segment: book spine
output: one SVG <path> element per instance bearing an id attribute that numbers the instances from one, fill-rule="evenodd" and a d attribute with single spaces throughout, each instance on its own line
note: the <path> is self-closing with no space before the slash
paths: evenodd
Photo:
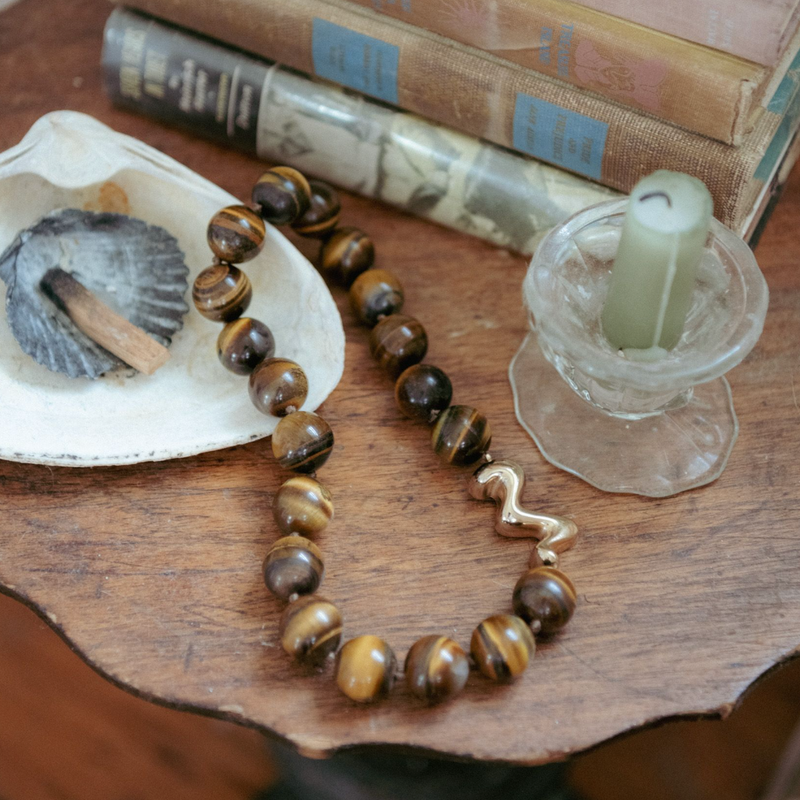
<path id="1" fill-rule="evenodd" d="M 755 205 L 750 215 L 738 232 L 747 242 L 754 251 L 776 205 L 782 194 L 791 173 L 800 155 L 800 136 L 795 132 L 794 137 L 786 151 L 778 168 L 769 182 L 762 191 L 762 196 Z"/>
<path id="2" fill-rule="evenodd" d="M 584 207 L 617 196 L 614 192 L 584 179 L 439 126 L 273 64 L 211 42 L 134 12 L 117 8 L 107 22 L 102 60 L 106 90 L 118 105 L 259 155 L 268 161 L 285 163 L 354 192 L 395 205 L 403 210 L 530 255 L 544 232 Z"/>
<path id="3" fill-rule="evenodd" d="M 781 57 L 785 45 L 797 29 L 800 5 L 797 0 L 672 0 L 668 2 L 642 2 L 638 0 L 573 0 L 579 4 L 666 33 L 738 56 L 766 66 L 774 66 Z M 395 0 L 374 0 L 381 3 Z"/>
<path id="4" fill-rule="evenodd" d="M 478 4 L 438 0 L 387 2 L 383 0 L 352 0 L 357 4 L 486 52 L 527 68 L 653 115 L 677 125 L 722 141 L 735 143 L 747 130 L 770 73 L 766 68 L 697 44 L 647 29 L 612 16 L 560 0 L 497 0 Z"/>
<path id="5" fill-rule="evenodd" d="M 743 208 L 743 196 L 776 126 L 775 116 L 765 111 L 742 147 L 734 148 L 605 101 L 542 76 L 536 76 L 536 94 L 532 94 L 531 81 L 518 68 L 492 56 L 460 45 L 458 50 L 438 36 L 361 9 L 356 14 L 337 2 L 317 0 L 228 0 L 222 5 L 214 0 L 130 0 L 138 8 L 301 70 L 339 83 L 435 121 L 590 178 L 627 193 L 639 179 L 658 169 L 672 169 L 690 174 L 705 182 L 715 200 L 715 217 L 734 228 Z"/>

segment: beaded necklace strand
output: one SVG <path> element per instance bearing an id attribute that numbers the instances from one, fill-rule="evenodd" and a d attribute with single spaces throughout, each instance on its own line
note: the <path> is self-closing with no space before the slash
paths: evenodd
<path id="1" fill-rule="evenodd" d="M 299 473 L 284 482 L 273 498 L 273 518 L 283 535 L 269 550 L 262 569 L 268 591 L 287 605 L 281 616 L 279 632 L 283 649 L 296 660 L 319 664 L 337 652 L 336 681 L 342 692 L 355 702 L 371 702 L 389 693 L 397 674 L 397 659 L 391 647 L 377 636 L 367 635 L 351 639 L 340 648 L 343 618 L 334 603 L 315 595 L 324 573 L 323 554 L 309 538 L 323 530 L 334 516 L 331 494 L 316 478 L 316 471 L 327 461 L 335 441 L 332 429 L 320 415 L 301 410 L 309 389 L 306 375 L 299 364 L 275 355 L 275 340 L 267 325 L 244 315 L 253 294 L 249 279 L 236 265 L 256 257 L 265 242 L 265 224 L 290 225 L 297 234 L 322 240 L 318 267 L 325 276 L 349 289 L 350 306 L 357 320 L 370 328 L 370 349 L 374 358 L 395 381 L 395 398 L 403 415 L 432 425 L 432 447 L 444 462 L 456 465 L 481 463 L 468 484 L 472 496 L 498 502 L 497 531 L 504 535 L 540 538 L 528 569 L 517 582 L 512 597 L 513 614 L 494 614 L 479 624 L 471 636 L 470 652 L 474 666 L 489 678 L 502 683 L 523 673 L 535 651 L 535 635 L 550 635 L 562 627 L 573 615 L 577 597 L 571 580 L 558 569 L 558 553 L 572 545 L 578 530 L 572 520 L 528 512 L 519 504 L 525 475 L 514 462 L 494 461 L 488 453 L 492 435 L 487 417 L 468 405 L 451 405 L 452 385 L 446 374 L 437 367 L 421 363 L 427 351 L 427 334 L 418 320 L 401 314 L 405 296 L 400 281 L 390 271 L 372 268 L 375 252 L 370 238 L 355 227 L 338 227 L 340 203 L 335 190 L 288 167 L 276 167 L 263 174 L 252 191 L 253 208 L 237 204 L 218 211 L 208 225 L 207 240 L 215 256 L 214 264 L 201 272 L 193 284 L 193 304 L 205 318 L 225 324 L 218 338 L 218 359 L 233 374 L 249 376 L 249 394 L 258 411 L 279 417 L 270 446 L 281 467 Z M 467 681 L 471 661 L 460 645 L 448 637 L 432 635 L 418 640 L 408 651 L 403 670 L 411 693 L 429 702 L 439 702 L 460 693 Z"/>

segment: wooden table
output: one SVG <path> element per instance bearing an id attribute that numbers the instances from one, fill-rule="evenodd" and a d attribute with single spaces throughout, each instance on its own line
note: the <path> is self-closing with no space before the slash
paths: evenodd
<path id="1" fill-rule="evenodd" d="M 727 714 L 754 679 L 794 654 L 800 640 L 800 462 L 800 273 L 798 269 L 800 174 L 797 170 L 756 252 L 773 293 L 764 335 L 752 355 L 730 377 L 742 431 L 725 474 L 709 487 L 664 500 L 606 495 L 547 464 L 516 421 L 505 371 L 527 328 L 519 292 L 526 265 L 519 257 L 360 199 L 345 196 L 343 218 L 369 232 L 378 246 L 379 264 L 397 271 L 405 284 L 408 312 L 419 317 L 430 335 L 429 361 L 449 372 L 457 399 L 487 412 L 495 430 L 492 453 L 520 461 L 529 477 L 527 497 L 538 508 L 572 516 L 582 529 L 581 542 L 563 560 L 579 591 L 579 611 L 563 635 L 540 647 L 532 668 L 518 683 L 501 689 L 475 677 L 457 702 L 433 709 L 420 706 L 402 690 L 373 710 L 354 707 L 338 693 L 329 675 L 310 675 L 289 663 L 277 643 L 278 606 L 263 588 L 258 565 L 277 534 L 269 514 L 272 495 L 285 477 L 272 461 L 268 441 L 168 463 L 85 470 L 0 463 L 0 588 L 35 608 L 97 670 L 126 689 L 157 702 L 236 720 L 287 738 L 311 755 L 359 744 L 400 745 L 477 758 L 543 764 L 623 732 L 674 715 Z M 337 520 L 318 538 L 329 568 L 322 589 L 344 612 L 346 637 L 372 632 L 389 640 L 401 656 L 420 635 L 443 632 L 467 644 L 473 626 L 490 613 L 509 609 L 511 587 L 527 562 L 531 542 L 499 539 L 493 532 L 494 509 L 465 495 L 468 471 L 442 468 L 430 449 L 427 431 L 399 416 L 388 381 L 369 357 L 364 331 L 351 323 L 342 294 L 337 294 L 348 333 L 344 380 L 321 410 L 336 431 L 336 448 L 321 476 L 334 493 Z M 246 197 L 261 165 L 251 159 L 111 108 L 100 88 L 100 29 L 111 8 L 96 0 L 26 0 L 0 15 L 0 150 L 15 144 L 42 113 L 59 108 L 79 109 L 153 145 L 240 197 Z"/>

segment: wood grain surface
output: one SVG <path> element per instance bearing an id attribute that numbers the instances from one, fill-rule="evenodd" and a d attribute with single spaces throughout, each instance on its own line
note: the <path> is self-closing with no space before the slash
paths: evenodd
<path id="1" fill-rule="evenodd" d="M 456 402 L 474 404 L 489 416 L 495 431 L 492 453 L 520 461 L 528 476 L 527 500 L 537 508 L 574 517 L 583 537 L 562 562 L 578 587 L 579 609 L 565 634 L 541 647 L 531 668 L 518 684 L 500 689 L 475 675 L 456 702 L 433 710 L 416 704 L 403 690 L 375 709 L 356 708 L 337 692 L 330 674 L 310 674 L 288 663 L 277 642 L 278 605 L 262 587 L 259 564 L 277 533 L 270 514 L 271 496 L 285 477 L 273 462 L 268 441 L 179 461 L 86 471 L 0 463 L 0 584 L 42 614 L 100 672 L 134 692 L 163 703 L 236 719 L 290 739 L 311 755 L 360 744 L 386 744 L 430 749 L 462 756 L 533 763 L 552 760 L 666 716 L 728 713 L 744 690 L 764 671 L 793 655 L 800 641 L 800 579 L 797 522 L 800 506 L 800 274 L 797 262 L 800 176 L 797 172 L 756 253 L 773 292 L 764 336 L 752 355 L 730 377 L 742 431 L 725 474 L 712 486 L 664 500 L 605 495 L 546 463 L 516 421 L 505 371 L 527 327 L 519 295 L 525 260 L 366 201 L 344 197 L 342 222 L 368 230 L 378 246 L 378 265 L 397 271 L 406 286 L 406 312 L 421 319 L 431 339 L 428 359 L 452 376 Z M 488 614 L 509 609 L 511 588 L 528 561 L 530 542 L 500 539 L 493 532 L 494 508 L 466 496 L 467 471 L 440 467 L 430 448 L 428 431 L 400 416 L 389 383 L 370 359 L 365 331 L 352 324 L 343 295 L 336 293 L 347 326 L 347 360 L 343 381 L 321 410 L 337 434 L 333 455 L 319 476 L 333 491 L 337 519 L 318 539 L 328 566 L 322 594 L 340 604 L 348 637 L 370 632 L 386 638 L 401 656 L 420 636 L 441 632 L 467 644 L 472 628 Z M 98 0 L 26 0 L 0 15 L 0 150 L 15 144 L 40 114 L 62 107 L 84 111 L 159 148 L 240 197 L 246 197 L 260 169 L 258 162 L 111 108 L 100 90 L 100 31 L 110 8 Z"/>
<path id="2" fill-rule="evenodd" d="M 11 598 L 0 596 L 0 777 L 0 796 L 5 800 L 188 800 L 252 800 L 259 790 L 277 778 L 263 738 L 257 731 L 202 716 L 158 707 L 113 686 L 91 670 L 33 613 Z M 572 759 L 571 784 L 589 800 L 752 800 L 764 791 L 797 718 L 800 693 L 800 660 L 796 659 L 761 682 L 727 720 L 676 721 L 620 737 Z"/>
<path id="3" fill-rule="evenodd" d="M 45 625 L 18 603 L 0 595 L 0 796 L 5 800 L 223 800 L 251 800 L 277 777 L 263 737 L 252 731 L 221 721 L 158 707 L 119 690 L 85 667 Z"/>

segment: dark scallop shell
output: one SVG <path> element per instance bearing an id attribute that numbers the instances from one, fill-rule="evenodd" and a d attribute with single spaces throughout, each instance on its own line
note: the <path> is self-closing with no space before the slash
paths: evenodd
<path id="1" fill-rule="evenodd" d="M 20 233 L 0 257 L 0 278 L 6 285 L 6 310 L 10 329 L 24 351 L 49 369 L 75 377 L 95 378 L 124 364 L 83 334 L 40 288 L 41 279 L 50 268 L 59 267 L 70 273 L 108 306 L 166 346 L 181 327 L 188 307 L 184 300 L 188 284 L 188 269 L 176 239 L 164 229 L 122 214 L 63 209 L 51 213 Z"/>

